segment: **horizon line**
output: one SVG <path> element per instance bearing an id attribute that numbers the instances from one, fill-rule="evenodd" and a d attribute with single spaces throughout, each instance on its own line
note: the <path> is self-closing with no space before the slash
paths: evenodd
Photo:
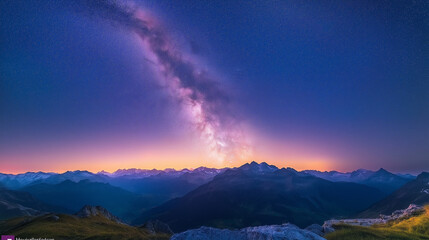
<path id="1" fill-rule="evenodd" d="M 361 170 L 365 170 L 375 172 L 383 169 L 391 173 L 396 174 L 408 174 L 417 176 L 421 173 L 428 171 L 422 170 L 416 172 L 392 172 L 382 167 L 377 169 L 373 169 L 359 168 L 351 171 L 329 170 L 303 169 L 299 171 L 292 167 L 279 167 L 274 164 L 270 164 L 265 161 L 258 162 L 254 161 L 250 161 L 252 162 L 247 162 L 237 167 L 221 167 L 221 168 L 201 166 L 194 168 L 179 168 L 181 169 L 171 168 L 158 169 L 154 168 L 138 168 L 134 167 L 128 168 L 119 168 L 111 172 L 103 170 L 95 171 L 85 170 L 83 169 L 67 170 L 63 172 L 59 171 L 45 171 L 41 170 L 37 171 L 15 172 L 10 172 L 8 173 L 4 172 L 0 172 L 0 174 L 9 175 L 17 175 L 29 173 L 44 173 L 63 174 L 69 172 L 75 172 L 79 171 L 84 172 L 88 172 L 94 174 L 102 174 L 106 173 L 110 175 L 120 170 L 135 170 L 158 171 L 164 171 L 164 172 L 169 170 L 178 172 L 186 170 L 193 171 L 199 168 L 216 169 L 216 170 L 227 169 L 234 169 L 253 162 L 260 164 L 265 163 L 277 167 L 278 169 L 287 168 L 291 168 L 299 172 L 308 171 L 328 172 L 351 173 L 355 171 Z"/>

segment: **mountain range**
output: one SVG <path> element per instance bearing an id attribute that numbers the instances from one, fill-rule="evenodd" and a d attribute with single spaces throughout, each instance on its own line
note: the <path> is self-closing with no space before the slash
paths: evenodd
<path id="1" fill-rule="evenodd" d="M 429 190 L 424 172 L 418 176 L 394 174 L 382 169 L 375 171 L 361 169 L 347 173 L 335 172 L 320 172 L 312 170 L 298 171 L 291 168 L 281 168 L 265 163 L 251 162 L 236 168 L 217 169 L 201 167 L 196 169 L 186 169 L 180 170 L 168 169 L 162 170 L 120 169 L 112 173 L 104 172 L 92 173 L 88 171 L 70 171 L 59 173 L 30 172 L 16 175 L 8 174 L 0 174 L 0 219 L 23 216 L 39 216 L 51 211 L 60 214 L 70 214 L 77 211 L 84 205 L 99 205 L 107 208 L 124 223 L 142 224 L 149 220 L 165 222 L 176 232 L 202 226 L 208 226 L 226 228 L 240 228 L 268 224 L 280 224 L 288 222 L 304 227 L 313 223 L 320 223 L 333 217 L 338 218 L 360 215 L 368 216 L 392 211 L 403 208 L 411 203 L 426 204 Z"/>
<path id="2" fill-rule="evenodd" d="M 351 182 L 363 184 L 369 186 L 374 187 L 387 194 L 391 193 L 411 180 L 415 178 L 415 176 L 409 174 L 405 175 L 399 175 L 391 173 L 382 168 L 377 171 L 373 171 L 362 169 L 357 170 L 352 172 L 345 173 L 337 172 L 338 171 L 323 172 L 312 170 L 305 170 L 304 172 L 320 178 L 335 182 Z"/>
<path id="3" fill-rule="evenodd" d="M 56 173 L 34 172 L 27 172 L 27 173 L 12 175 L 14 174 L 8 174 L 0 173 L 0 183 L 5 187 L 12 189 L 17 189 L 24 186 L 28 185 L 36 181 L 48 178 L 49 177 L 54 175 L 58 175 Z"/>
<path id="4" fill-rule="evenodd" d="M 37 215 L 50 210 L 68 214 L 76 211 L 86 204 L 101 205 L 108 208 L 127 223 L 137 217 L 141 212 L 173 198 L 181 196 L 212 179 L 217 174 L 224 170 L 201 167 L 193 170 L 184 169 L 179 171 L 173 169 L 159 170 L 142 170 L 138 169 L 120 170 L 110 174 L 106 173 L 93 173 L 86 171 L 69 171 L 59 174 L 54 173 L 32 172 L 14 175 L 10 174 L 1 174 L 0 182 L 2 186 L 0 200 L 0 219 L 18 216 Z M 4 199 L 12 193 L 22 198 L 14 197 L 15 201 Z M 57 207 L 33 207 L 41 204 L 55 205 Z M 27 202 L 22 202 L 21 199 L 27 199 Z"/>
<path id="5" fill-rule="evenodd" d="M 308 174 L 285 168 L 280 169 L 265 163 L 252 162 L 235 169 L 230 169 L 218 175 L 211 181 L 180 198 L 174 199 L 150 210 L 137 219 L 134 223 L 138 224 L 150 219 L 158 219 L 169 224 L 173 231 L 181 231 L 202 226 L 208 226 L 225 228 L 240 228 L 248 226 L 266 225 L 289 222 L 304 227 L 313 223 L 320 223 L 332 217 L 347 216 L 358 212 L 366 208 L 375 202 L 383 198 L 384 194 L 377 189 L 365 185 L 347 182 L 332 182 Z"/>
<path id="6" fill-rule="evenodd" d="M 57 184 L 67 180 L 78 182 L 82 180 L 88 180 L 94 182 L 99 182 L 110 183 L 111 185 L 121 187 L 135 193 L 150 194 L 154 193 L 152 186 L 157 185 L 155 193 L 162 192 L 159 185 L 166 185 L 165 192 L 171 193 L 172 189 L 178 191 L 172 196 L 182 195 L 190 190 L 194 190 L 196 186 L 209 181 L 215 176 L 227 170 L 228 168 L 220 169 L 201 167 L 192 170 L 186 169 L 179 170 L 171 169 L 158 170 L 154 169 L 150 170 L 133 168 L 129 169 L 119 169 L 111 173 L 103 171 L 96 173 L 92 173 L 88 171 L 68 171 L 63 173 L 41 172 L 29 172 L 17 175 L 0 173 L 0 184 L 10 189 L 19 189 L 29 185 L 42 183 Z M 377 188 L 386 193 L 390 193 L 397 189 L 409 181 L 416 177 L 410 174 L 394 174 L 382 168 L 376 171 L 361 169 L 351 172 L 344 173 L 336 171 L 324 172 L 313 170 L 305 170 L 299 173 L 309 174 L 327 180 L 335 182 L 351 182 L 363 184 Z M 168 187 L 180 180 L 184 185 L 189 184 L 183 190 L 176 187 Z M 275 166 L 266 164 L 273 169 L 279 169 Z"/>

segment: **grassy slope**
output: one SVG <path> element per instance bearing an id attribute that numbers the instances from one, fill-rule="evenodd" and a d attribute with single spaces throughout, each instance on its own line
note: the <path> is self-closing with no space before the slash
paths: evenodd
<path id="1" fill-rule="evenodd" d="M 41 237 L 42 238 L 53 238 L 57 240 L 63 240 L 100 239 L 152 239 L 169 239 L 169 235 L 151 235 L 145 230 L 139 228 L 117 223 L 102 217 L 80 218 L 68 215 L 58 214 L 59 220 L 52 219 L 53 214 L 50 214 L 32 219 L 25 217 L 17 218 L 10 220 L 0 222 L 0 232 L 4 234 L 10 234 L 15 235 L 21 238 Z"/>
<path id="2" fill-rule="evenodd" d="M 376 240 L 380 239 L 403 240 L 421 240 L 425 239 L 429 240 L 429 206 L 425 206 L 425 212 L 417 216 L 412 217 L 408 219 L 404 219 L 395 221 L 390 223 L 381 225 L 369 227 L 362 227 L 356 226 L 342 225 L 336 226 L 337 229 L 338 230 L 325 236 L 329 240 L 338 240 L 342 239 L 359 240 Z"/>

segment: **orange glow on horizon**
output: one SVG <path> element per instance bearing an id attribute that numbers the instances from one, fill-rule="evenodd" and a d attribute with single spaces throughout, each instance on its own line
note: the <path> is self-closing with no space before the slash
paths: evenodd
<path id="1" fill-rule="evenodd" d="M 219 166 L 215 161 L 201 160 L 203 156 L 198 157 L 190 155 L 180 155 L 166 152 L 163 154 L 156 154 L 157 156 L 151 153 L 145 154 L 129 154 L 121 156 L 100 156 L 89 158 L 73 157 L 69 156 L 65 161 L 53 163 L 48 163 L 39 161 L 24 165 L 14 163 L 20 163 L 23 159 L 11 158 L 6 161 L 0 163 L 0 172 L 14 174 L 29 172 L 39 172 L 37 171 L 62 173 L 67 171 L 84 170 L 96 173 L 102 171 L 113 172 L 119 169 L 128 169 L 132 168 L 141 169 L 156 169 L 163 170 L 168 168 L 172 168 L 177 170 L 186 169 L 194 169 L 199 167 L 220 168 L 226 167 L 231 168 L 238 167 L 244 164 L 253 161 L 260 163 L 265 162 L 271 165 L 275 165 L 279 168 L 288 167 L 293 168 L 299 171 L 306 170 L 314 170 L 325 171 L 336 170 L 330 162 L 318 159 L 289 159 L 279 158 L 270 160 L 263 158 L 250 159 L 249 161 L 235 162 L 228 165 Z"/>
<path id="2" fill-rule="evenodd" d="M 78 145 L 69 145 L 56 148 L 52 147 L 44 149 L 39 148 L 28 152 L 3 153 L 0 163 L 0 172 L 16 174 L 30 171 L 35 172 L 41 171 L 62 173 L 67 171 L 86 170 L 95 173 L 101 171 L 113 172 L 119 169 L 137 168 L 142 169 L 160 169 L 173 168 L 178 170 L 186 168 L 193 169 L 203 166 L 212 168 L 237 167 L 252 161 L 261 162 L 266 162 L 279 168 L 290 167 L 299 171 L 304 170 L 311 170 L 328 171 L 332 170 L 343 171 L 355 170 L 345 168 L 339 157 L 333 157 L 309 145 L 303 146 L 289 142 L 269 141 L 259 138 L 263 141 L 254 144 L 259 147 L 253 149 L 254 153 L 253 158 L 221 163 L 209 158 L 206 152 L 199 142 L 186 141 L 172 138 L 161 143 L 138 144 L 134 142 L 119 142 L 115 139 L 111 141 L 105 139 L 92 144 L 81 141 Z"/>

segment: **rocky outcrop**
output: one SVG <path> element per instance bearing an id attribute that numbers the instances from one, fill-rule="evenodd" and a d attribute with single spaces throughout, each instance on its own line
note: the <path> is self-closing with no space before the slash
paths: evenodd
<path id="1" fill-rule="evenodd" d="M 324 240 L 324 238 L 312 232 L 298 228 L 297 226 L 290 224 L 284 224 L 282 225 L 270 225 L 266 226 L 250 227 L 237 230 L 220 229 L 208 227 L 201 227 L 197 229 L 189 230 L 172 236 L 171 240 L 281 240 L 285 239 L 292 240 Z"/>
<path id="2" fill-rule="evenodd" d="M 405 218 L 409 218 L 410 217 L 421 213 L 424 212 L 424 207 L 416 205 L 417 204 L 410 204 L 407 209 L 398 210 L 394 211 L 391 215 L 386 215 L 380 214 L 380 218 L 385 220 L 388 221 Z"/>
<path id="3" fill-rule="evenodd" d="M 349 219 L 333 220 L 329 220 L 324 222 L 323 227 L 326 228 L 333 228 L 333 226 L 338 225 L 344 224 L 348 225 L 359 226 L 370 226 L 376 224 L 381 224 L 386 223 L 386 221 L 380 218 L 376 218 L 378 219 Z"/>
<path id="4" fill-rule="evenodd" d="M 54 214 L 50 215 L 49 216 L 48 214 L 47 219 L 54 221 L 58 221 L 60 218 L 60 217 Z"/>
<path id="5" fill-rule="evenodd" d="M 326 221 L 323 225 L 324 228 L 333 228 L 334 225 L 345 224 L 349 225 L 362 226 L 370 226 L 376 224 L 382 224 L 399 219 L 405 219 L 421 213 L 424 212 L 424 208 L 420 206 L 414 204 L 410 204 L 408 208 L 402 210 L 398 210 L 394 211 L 391 215 L 386 215 L 380 214 L 380 218 L 373 218 L 353 219 L 331 220 Z"/>
<path id="6" fill-rule="evenodd" d="M 313 224 L 305 228 L 305 230 L 312 232 L 320 236 L 324 236 L 324 235 L 335 231 L 335 229 L 331 226 L 333 225 L 324 225 L 322 226 L 318 224 Z"/>
<path id="7" fill-rule="evenodd" d="M 168 225 L 158 220 L 153 220 L 145 223 L 140 227 L 143 228 L 147 230 L 152 234 L 164 233 L 167 234 L 173 234 L 173 232 Z"/>
<path id="8" fill-rule="evenodd" d="M 309 226 L 304 229 L 307 230 L 316 234 L 320 236 L 323 236 L 325 234 L 324 229 L 321 225 L 317 224 L 313 224 Z"/>
<path id="9" fill-rule="evenodd" d="M 87 218 L 97 216 L 101 216 L 110 220 L 118 223 L 122 223 L 119 218 L 110 213 L 108 210 L 100 206 L 95 206 L 85 205 L 80 211 L 75 214 L 78 217 L 83 218 Z"/>

